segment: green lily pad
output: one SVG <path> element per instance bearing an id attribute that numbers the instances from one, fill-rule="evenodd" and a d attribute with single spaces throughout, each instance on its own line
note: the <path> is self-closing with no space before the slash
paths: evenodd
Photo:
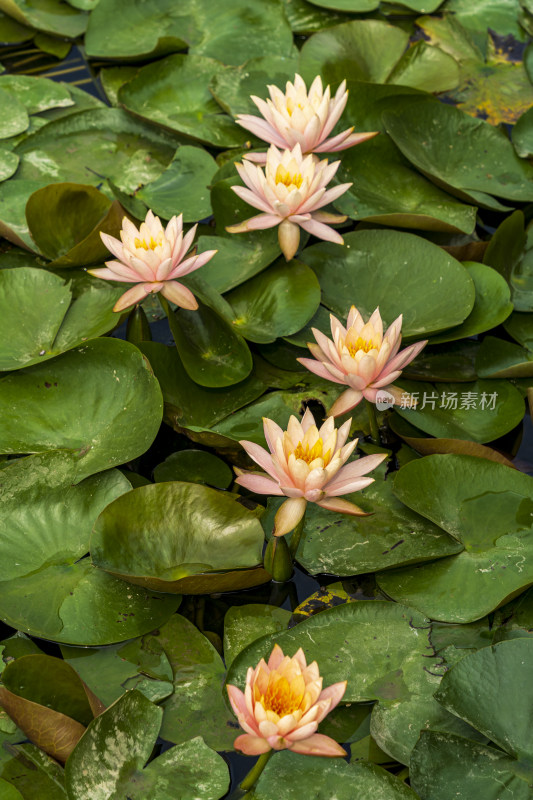
<path id="1" fill-rule="evenodd" d="M 28 114 L 34 114 L 57 108 L 63 108 L 75 106 L 75 102 L 67 86 L 47 78 L 16 74 L 0 75 L 0 89 L 4 90 L 16 97 L 18 101 L 26 108 Z"/>
<path id="2" fill-rule="evenodd" d="M 46 185 L 49 181 L 43 180 L 21 180 L 16 178 L 0 183 L 0 235 L 15 245 L 35 253 L 35 245 L 29 233 L 26 220 L 25 211 L 27 201 L 32 193 Z M 15 155 L 10 150 L 10 156 Z"/>
<path id="3" fill-rule="evenodd" d="M 0 0 L 0 10 L 11 16 L 19 23 L 56 36 L 75 39 L 86 31 L 88 14 L 72 7 L 58 0 L 20 0 Z"/>
<path id="4" fill-rule="evenodd" d="M 148 635 L 130 642 L 99 648 L 79 648 L 62 645 L 61 650 L 63 657 L 76 671 L 85 683 L 106 706 L 112 704 L 126 691 L 134 689 L 140 692 L 152 702 L 157 703 L 169 696 L 173 691 L 173 672 L 167 657 L 161 645 L 153 636 Z"/>
<path id="5" fill-rule="evenodd" d="M 0 181 L 4 181 L 11 177 L 17 170 L 19 162 L 19 157 L 11 151 L 4 148 L 0 148 Z"/>
<path id="6" fill-rule="evenodd" d="M 477 743 L 456 735 L 434 731 L 423 731 L 412 756 L 410 774 L 413 787 L 420 795 L 428 800 L 456 800 L 460 798 L 471 800 L 528 800 L 531 796 L 529 771 L 519 768 L 516 761 L 500 750 Z"/>
<path id="7" fill-rule="evenodd" d="M 533 772 L 531 765 L 531 742 L 523 709 L 530 706 L 531 685 L 528 676 L 528 667 L 533 651 L 533 642 L 529 639 L 516 639 L 479 650 L 466 656 L 453 666 L 445 677 L 436 695 L 437 700 L 456 715 L 467 720 L 502 749 L 484 747 L 453 737 L 441 737 L 437 734 L 422 737 L 413 754 L 412 768 L 413 784 L 425 798 L 450 798 L 460 796 L 457 790 L 460 786 L 465 797 L 498 799 L 516 797 L 525 799 L 529 797 Z"/>
<path id="8" fill-rule="evenodd" d="M 334 88 L 348 76 L 353 80 L 368 81 L 374 83 L 385 83 L 407 46 L 410 36 L 399 28 L 378 20 L 354 20 L 317 33 L 306 41 L 301 51 L 300 70 L 305 80 L 310 81 L 319 73 L 327 83 L 334 83 Z"/>
<path id="9" fill-rule="evenodd" d="M 530 351 L 515 344 L 492 336 L 486 336 L 480 346 L 476 361 L 476 370 L 481 378 L 528 378 L 533 377 L 533 355 Z"/>
<path id="10" fill-rule="evenodd" d="M 119 472 L 111 471 L 91 477 L 76 485 L 77 459 L 63 450 L 16 460 L 2 470 L 3 520 L 5 532 L 0 541 L 2 552 L 0 618 L 8 624 L 35 636 L 78 645 L 99 645 L 120 641 L 145 633 L 168 619 L 179 603 L 179 598 L 159 596 L 126 584 L 96 570 L 84 556 L 88 552 L 90 531 L 98 514 L 112 500 L 131 488 L 128 482 Z"/>
<path id="11" fill-rule="evenodd" d="M 234 740 L 239 731 L 237 723 L 224 698 L 223 689 L 225 669 L 222 659 L 209 640 L 187 619 L 178 614 L 172 616 L 157 635 L 157 640 L 163 647 L 170 661 L 174 674 L 174 694 L 162 703 L 164 711 L 161 736 L 170 741 L 180 744 L 195 736 L 201 735 L 209 746 L 219 750 L 232 750 Z"/>
<path id="12" fill-rule="evenodd" d="M 293 81 L 298 68 L 297 50 L 291 57 L 279 55 L 268 55 L 250 59 L 244 65 L 231 67 L 215 74 L 210 84 L 210 90 L 221 107 L 233 117 L 244 113 L 257 115 L 257 108 L 251 99 L 251 94 L 262 98 L 268 96 L 267 85 L 272 84 L 283 88 L 287 80 Z"/>
<path id="13" fill-rule="evenodd" d="M 342 22 L 349 21 L 350 17 L 346 14 L 322 9 L 312 4 L 306 0 L 283 0 L 285 15 L 294 34 L 304 34 L 308 35 L 317 31 L 334 26 Z"/>
<path id="14" fill-rule="evenodd" d="M 106 67 L 100 70 L 99 74 L 99 78 L 106 96 L 112 106 L 117 107 L 119 106 L 118 94 L 119 88 L 133 78 L 139 70 L 139 66 L 116 66 L 112 67 Z"/>
<path id="15" fill-rule="evenodd" d="M 0 139 L 6 139 L 24 132 L 28 128 L 29 122 L 28 114 L 25 107 L 15 96 L 1 88 L 1 82 L 0 85 Z"/>
<path id="16" fill-rule="evenodd" d="M 487 28 L 491 29 L 501 36 L 510 35 L 522 41 L 526 38 L 523 30 L 520 26 L 517 18 L 520 6 L 516 0 L 491 0 L 487 3 L 483 0 L 447 0 L 446 7 L 446 12 L 454 15 L 458 20 L 471 34 L 478 44 L 486 38 Z"/>
<path id="17" fill-rule="evenodd" d="M 418 337 L 461 324 L 471 311 L 474 303 L 475 291 L 473 282 L 465 268 L 440 248 L 416 235 L 401 232 L 364 230 L 346 234 L 344 247 L 329 243 L 322 243 L 308 247 L 300 257 L 317 274 L 322 290 L 322 303 L 344 319 L 353 303 L 363 315 L 370 315 L 378 305 L 382 316 L 388 325 L 403 312 L 402 334 L 407 337 Z M 384 283 L 389 287 L 383 294 Z"/>
<path id="18" fill-rule="evenodd" d="M 104 107 L 92 109 L 54 120 L 21 142 L 16 149 L 21 161 L 16 181 L 42 181 L 41 185 L 63 181 L 101 186 L 107 178 L 113 181 L 119 189 L 132 194 L 139 186 L 159 177 L 171 160 L 180 141 L 171 133 L 147 126 L 122 110 Z"/>
<path id="19" fill-rule="evenodd" d="M 232 147 L 242 145 L 248 137 L 247 133 L 222 111 L 208 90 L 209 82 L 222 67 L 218 61 L 197 55 L 180 55 L 171 56 L 142 68 L 133 79 L 119 89 L 118 97 L 121 104 L 138 116 L 177 132 L 217 147 Z"/>
<path id="20" fill-rule="evenodd" d="M 240 182 L 235 171 L 235 177 L 216 181 L 211 189 L 211 202 L 216 223 L 215 229 L 217 236 L 227 238 L 231 241 L 236 239 L 240 242 L 265 248 L 265 256 L 271 259 L 266 263 L 271 263 L 274 259 L 269 257 L 271 253 L 280 254 L 277 226 L 268 229 L 237 234 L 231 234 L 226 231 L 226 227 L 236 224 L 250 217 L 255 212 L 245 201 L 238 198 L 231 188 L 233 184 Z M 249 266 L 245 267 L 240 265 L 235 270 L 238 276 L 246 269 L 248 274 Z M 302 240 L 306 240 L 302 235 Z"/>
<path id="21" fill-rule="evenodd" d="M 291 612 L 285 609 L 270 605 L 256 604 L 247 604 L 242 606 L 230 606 L 224 618 L 224 658 L 228 669 L 235 657 L 247 646 L 267 633 L 276 633 L 287 629 L 291 616 Z"/>
<path id="22" fill-rule="evenodd" d="M 233 481 L 233 473 L 226 463 L 210 452 L 201 450 L 182 450 L 171 454 L 164 462 L 154 467 L 154 478 L 155 482 L 176 481 L 185 481 L 204 484 L 221 489 L 227 489 Z"/>
<path id="23" fill-rule="evenodd" d="M 261 237 L 254 241 L 240 236 L 200 236 L 198 240 L 198 253 L 213 249 L 217 249 L 216 257 L 202 267 L 201 278 L 217 291 L 223 293 L 231 290 L 253 277 L 274 261 L 280 254 L 278 241 L 267 242 L 261 241 Z"/>
<path id="24" fill-rule="evenodd" d="M 207 800 L 219 800 L 229 787 L 228 769 L 222 758 L 209 748 L 199 737 L 172 748 L 145 766 L 151 755 L 161 724 L 162 710 L 135 690 L 124 695 L 92 723 L 67 762 L 65 775 L 69 800 L 81 800 L 90 796 L 96 798 L 127 797 L 133 800 L 149 800 L 156 797 L 161 800 L 172 800 L 178 791 L 184 800 L 196 800 L 198 786 L 202 785 L 202 795 Z M 115 744 L 109 749 L 109 741 Z"/>
<path id="25" fill-rule="evenodd" d="M 114 339 L 96 339 L 42 364 L 9 374 L 0 379 L 0 405 L 3 421 L 1 435 L 3 453 L 17 454 L 66 448 L 79 451 L 79 474 L 87 475 L 124 463 L 142 454 L 153 441 L 161 421 L 162 399 L 158 384 L 141 353 L 132 344 Z"/>
<path id="26" fill-rule="evenodd" d="M 268 763 L 255 788 L 246 795 L 246 800 L 275 800 L 279 797 L 280 785 L 283 786 L 284 800 L 297 800 L 305 793 L 317 800 L 352 800 L 355 786 L 359 797 L 363 800 L 377 799 L 382 800 L 416 800 L 416 794 L 398 778 L 376 765 L 366 762 L 347 764 L 343 759 L 328 759 L 310 756 L 303 757 L 285 750 Z"/>
<path id="27" fill-rule="evenodd" d="M 312 4 L 323 8 L 352 13 L 363 13 L 373 11 L 379 7 L 379 0 L 309 0 Z"/>
<path id="28" fill-rule="evenodd" d="M 207 388 L 195 383 L 187 374 L 176 349 L 156 342 L 141 342 L 138 347 L 146 356 L 161 386 L 165 405 L 165 420 L 178 429 L 192 425 L 207 427 L 223 419 L 238 409 L 254 400 L 264 392 L 265 385 L 258 377 L 255 370 L 244 380 L 230 387 L 218 388 Z"/>
<path id="29" fill-rule="evenodd" d="M 533 109 L 528 109 L 517 121 L 512 132 L 512 141 L 518 155 L 524 158 L 530 157 L 533 153 L 533 113 Z"/>
<path id="30" fill-rule="evenodd" d="M 16 44 L 27 41 L 33 38 L 34 34 L 34 30 L 16 21 L 11 17 L 0 11 L 0 42 L 3 44 Z"/>
<path id="31" fill-rule="evenodd" d="M 312 575 L 327 573 L 343 576 L 348 576 L 365 573 L 394 566 L 439 558 L 459 552 L 462 546 L 443 534 L 440 529 L 412 511 L 396 499 L 392 491 L 392 481 L 383 479 L 384 468 L 371 474 L 376 478 L 374 483 L 362 491 L 348 496 L 349 500 L 373 515 L 366 518 L 351 517 L 326 510 L 312 503 L 308 504 L 302 538 L 296 557 L 298 562 Z M 279 498 L 269 498 L 267 511 L 262 520 L 266 531 L 272 530 L 274 515 L 280 504 Z"/>
<path id="32" fill-rule="evenodd" d="M 230 386 L 244 380 L 251 372 L 253 365 L 252 356 L 245 341 L 231 321 L 233 316 L 231 306 L 214 290 L 201 279 L 187 279 L 187 283 L 197 297 L 198 308 L 194 311 L 178 308 L 169 317 L 170 328 L 182 363 L 190 378 L 199 385 L 211 388 Z"/>
<path id="33" fill-rule="evenodd" d="M 225 298 L 234 311 L 233 326 L 248 340 L 260 343 L 274 342 L 276 338 L 296 333 L 313 317 L 320 303 L 320 287 L 314 272 L 301 262 L 292 260 L 289 265 L 282 259 L 269 268 L 230 292 Z"/>
<path id="34" fill-rule="evenodd" d="M 403 228 L 471 233 L 475 227 L 476 208 L 459 201 L 440 189 L 415 170 L 386 134 L 381 133 L 378 137 L 348 151 L 343 155 L 337 178 L 341 181 L 352 182 L 351 188 L 335 202 L 335 208 L 356 221 L 366 220 L 381 224 Z"/>
<path id="35" fill-rule="evenodd" d="M 151 0 L 133 8 L 128 0 L 107 0 L 92 11 L 85 41 L 88 55 L 92 58 L 102 57 L 107 59 L 134 58 L 149 55 L 161 55 L 189 48 L 189 53 L 208 56 L 228 64 L 240 64 L 264 51 L 288 56 L 293 48 L 292 34 L 281 4 L 275 0 L 221 0 L 215 5 L 209 0 L 193 0 L 184 7 L 177 8 L 172 0 Z"/>
<path id="36" fill-rule="evenodd" d="M 314 615 L 289 630 L 264 636 L 251 644 L 236 656 L 228 672 L 227 682 L 242 687 L 245 681 L 247 667 L 256 665 L 261 657 L 268 657 L 276 641 L 287 655 L 293 655 L 301 645 L 309 662 L 316 660 L 325 685 L 347 679 L 347 688 L 343 698 L 346 703 L 376 701 L 371 718 L 371 731 L 379 746 L 396 759 L 408 764 L 410 751 L 417 741 L 419 731 L 434 721 L 443 729 L 464 732 L 466 724 L 442 709 L 431 696 L 439 684 L 442 666 L 428 651 L 429 622 L 422 616 L 399 605 L 380 601 L 360 601 L 337 606 Z"/>
<path id="37" fill-rule="evenodd" d="M 455 88 L 459 84 L 460 76 L 458 64 L 454 58 L 439 48 L 430 45 L 423 41 L 418 41 L 407 50 L 395 66 L 388 78 L 388 82 L 404 86 L 408 86 L 432 93 L 445 92 Z"/>
<path id="38" fill-rule="evenodd" d="M 475 119 L 450 105 L 435 102 L 432 98 L 425 101 L 418 100 L 415 105 L 405 102 L 400 110 L 396 105 L 394 110 L 386 111 L 384 117 L 387 131 L 405 156 L 423 173 L 441 187 L 464 199 L 470 199 L 476 203 L 484 199 L 479 193 L 493 194 L 509 200 L 524 201 L 533 200 L 532 180 L 533 176 L 533 166 L 518 158 L 509 140 L 504 132 L 479 119 Z M 483 158 L 478 157 L 483 151 Z"/>
<path id="39" fill-rule="evenodd" d="M 101 569 L 137 584 L 160 591 L 196 593 L 217 592 L 217 581 L 239 583 L 239 570 L 248 570 L 260 563 L 264 536 L 257 516 L 239 504 L 233 496 L 193 483 L 170 482 L 140 487 L 130 492 L 126 503 L 116 502 L 108 506 L 96 523 L 90 547 L 94 564 Z M 224 574 L 237 569 L 235 575 Z"/>
<path id="40" fill-rule="evenodd" d="M 396 600 L 411 605 L 436 620 L 466 623 L 480 619 L 533 583 L 533 573 L 530 567 L 531 533 L 531 510 L 533 506 L 533 482 L 530 477 L 500 464 L 470 456 L 452 455 L 432 455 L 405 465 L 397 475 L 394 485 L 395 494 L 407 505 L 436 523 L 463 544 L 465 549 L 457 555 L 427 565 L 379 573 L 378 582 L 383 591 Z"/>
<path id="41" fill-rule="evenodd" d="M 474 283 L 476 294 L 473 309 L 463 324 L 456 328 L 442 333 L 430 339 L 431 345 L 469 337 L 495 327 L 503 322 L 512 312 L 513 306 L 510 300 L 510 290 L 505 280 L 497 271 L 477 262 L 463 262 Z"/>
<path id="42" fill-rule="evenodd" d="M 88 266 L 101 263 L 109 257 L 109 252 L 100 238 L 100 231 L 118 236 L 124 211 L 116 201 L 112 203 L 109 198 L 92 186 L 67 183 L 55 183 L 38 190 L 29 197 L 26 207 L 26 218 L 30 233 L 40 251 L 46 258 L 51 259 L 54 267 L 59 268 L 70 266 Z"/>
<path id="43" fill-rule="evenodd" d="M 504 323 L 504 327 L 508 334 L 530 351 L 533 350 L 533 315 L 525 313 L 513 312 Z"/>
<path id="44" fill-rule="evenodd" d="M 66 800 L 67 796 L 64 786 L 64 771 L 58 763 L 36 747 L 30 744 L 22 744 L 11 748 L 10 757 L 0 768 L 0 778 L 16 789 L 24 800 Z M 20 800 L 15 796 L 12 800 Z"/>
<path id="45" fill-rule="evenodd" d="M 183 222 L 193 222 L 210 216 L 211 212 L 209 185 L 217 167 L 213 158 L 203 148 L 182 146 L 177 151 L 172 162 L 161 176 L 154 181 L 145 185 L 137 192 L 136 197 L 143 201 L 156 214 L 168 220 L 176 214 L 183 213 Z"/>

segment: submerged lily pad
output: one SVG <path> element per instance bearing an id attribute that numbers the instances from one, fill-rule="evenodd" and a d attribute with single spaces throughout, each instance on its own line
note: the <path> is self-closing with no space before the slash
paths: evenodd
<path id="1" fill-rule="evenodd" d="M 378 582 L 383 591 L 397 601 L 409 604 L 436 620 L 466 623 L 480 619 L 533 583 L 532 556 L 533 482 L 532 478 L 506 466 L 470 456 L 452 455 L 432 455 L 405 465 L 396 476 L 394 487 L 395 494 L 407 505 L 436 523 L 463 544 L 465 549 L 460 553 L 427 565 L 379 573 Z"/>
<path id="2" fill-rule="evenodd" d="M 96 524 L 91 543 L 93 563 L 101 569 L 135 583 L 158 591 L 196 593 L 215 592 L 235 584 L 235 588 L 262 582 L 268 579 L 262 570 L 249 572 L 261 562 L 263 532 L 256 515 L 239 504 L 233 496 L 193 483 L 170 482 L 140 487 L 129 493 L 126 503 L 118 501 L 108 506 Z"/>

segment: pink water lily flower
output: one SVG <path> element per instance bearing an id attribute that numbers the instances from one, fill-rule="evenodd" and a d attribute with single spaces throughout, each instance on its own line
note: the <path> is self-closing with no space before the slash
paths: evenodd
<path id="1" fill-rule="evenodd" d="M 246 161 L 234 164 L 246 186 L 232 186 L 233 191 L 243 200 L 263 212 L 237 225 L 226 227 L 227 232 L 238 233 L 279 226 L 278 236 L 281 249 L 287 260 L 291 260 L 297 252 L 301 228 L 323 240 L 343 244 L 342 236 L 325 223 L 342 223 L 347 218 L 318 210 L 340 197 L 352 184 L 342 184 L 326 189 L 336 172 L 340 162 L 329 163 L 325 160 L 321 161 L 311 155 L 303 156 L 299 143 L 293 149 L 280 152 L 274 144 L 268 149 L 265 172 L 261 167 Z"/>
<path id="2" fill-rule="evenodd" d="M 120 234 L 121 241 L 103 232 L 100 235 L 105 245 L 118 260 L 108 261 L 105 268 L 89 269 L 88 273 L 103 279 L 137 284 L 119 298 L 113 310 L 119 312 L 143 300 L 148 294 L 160 292 L 168 300 L 185 309 L 194 310 L 198 309 L 198 303 L 190 290 L 176 280 L 202 267 L 216 254 L 217 250 L 209 250 L 198 255 L 190 254 L 189 259 L 185 257 L 193 242 L 197 224 L 184 236 L 182 215 L 172 217 L 165 229 L 159 219 L 149 210 L 144 221 L 138 230 L 128 218 L 124 217 Z"/>
<path id="3" fill-rule="evenodd" d="M 348 682 L 343 681 L 322 689 L 323 680 L 316 661 L 308 665 L 303 650 L 299 649 L 293 657 L 285 656 L 281 648 L 276 643 L 267 664 L 262 658 L 255 669 L 250 667 L 247 672 L 245 692 L 232 685 L 227 686 L 230 702 L 242 728 L 247 732 L 235 739 L 234 746 L 247 755 L 258 755 L 273 750 L 289 749 L 300 754 L 331 757 L 346 756 L 345 750 L 329 736 L 316 733 L 318 725 L 337 705 L 343 697 Z"/>
<path id="4" fill-rule="evenodd" d="M 329 411 L 332 416 L 342 415 L 352 409 L 364 398 L 372 403 L 376 402 L 378 390 L 391 395 L 395 403 L 399 403 L 405 392 L 392 384 L 399 377 L 403 368 L 413 360 L 427 344 L 427 340 L 412 344 L 400 352 L 402 319 L 402 314 L 391 324 L 384 336 L 383 324 L 379 309 L 375 310 L 366 324 L 357 309 L 352 305 L 345 328 L 337 318 L 331 315 L 330 319 L 333 342 L 317 329 L 312 329 L 317 343 L 307 343 L 314 359 L 298 358 L 299 362 L 320 377 L 348 387 L 340 396 Z"/>
<path id="5" fill-rule="evenodd" d="M 375 136 L 379 132 L 353 133 L 353 126 L 328 139 L 343 112 L 348 98 L 345 79 L 339 86 L 333 99 L 328 85 L 324 91 L 320 75 L 315 78 L 308 92 L 304 81 L 300 75 L 296 73 L 294 83 L 287 82 L 285 93 L 273 85 L 267 86 L 271 97 L 265 101 L 255 96 L 251 97 L 263 117 L 241 114 L 236 117 L 237 123 L 261 139 L 282 149 L 292 148 L 299 143 L 304 154 L 337 152 L 358 144 Z M 265 164 L 266 154 L 247 154 L 246 159 Z"/>
<path id="6" fill-rule="evenodd" d="M 374 479 L 365 475 L 384 461 L 385 454 L 370 455 L 346 464 L 357 444 L 358 439 L 346 444 L 352 420 L 347 421 L 337 430 L 332 416 L 318 429 L 311 411 L 307 408 L 301 422 L 294 416 L 290 417 L 288 428 L 284 432 L 273 420 L 263 418 L 265 436 L 270 452 L 250 441 L 239 442 L 248 454 L 267 474 L 247 473 L 237 470 L 237 483 L 255 493 L 282 496 L 289 498 L 280 506 L 275 516 L 274 536 L 282 536 L 292 531 L 304 516 L 307 502 L 313 502 L 326 509 L 355 516 L 366 516 L 365 512 L 356 505 L 339 496 L 358 491 L 373 483 Z"/>

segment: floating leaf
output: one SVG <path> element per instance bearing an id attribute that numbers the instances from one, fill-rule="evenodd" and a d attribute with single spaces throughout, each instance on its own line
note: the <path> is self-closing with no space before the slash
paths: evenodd
<path id="1" fill-rule="evenodd" d="M 400 382 L 402 389 L 413 394 L 418 401 L 417 408 L 396 406 L 394 411 L 409 422 L 425 432 L 439 438 L 452 438 L 471 440 L 478 443 L 485 443 L 494 440 L 507 433 L 520 423 L 523 415 L 523 399 L 519 391 L 508 381 L 479 380 L 474 383 L 441 383 L 433 384 L 407 381 L 402 378 Z"/>
<path id="2" fill-rule="evenodd" d="M 229 588 L 246 586 L 250 568 L 260 564 L 264 536 L 257 516 L 239 504 L 233 496 L 193 483 L 170 482 L 140 487 L 129 493 L 127 502 L 121 503 L 119 498 L 103 512 L 96 523 L 91 543 L 92 562 L 101 569 L 137 584 L 157 591 L 196 593 L 215 592 Z M 267 578 L 261 569 L 256 580 L 247 585 L 264 582 Z M 244 584 L 240 585 L 239 570 L 244 570 Z"/>
<path id="3" fill-rule="evenodd" d="M 74 39 L 84 33 L 87 25 L 88 14 L 63 3 L 59 0 L 41 0 L 37 3 L 24 0 L 0 0 L 0 10 L 11 16 L 19 23 L 57 36 Z"/>
<path id="4" fill-rule="evenodd" d="M 66 800 L 67 795 L 64 786 L 64 772 L 60 765 L 36 747 L 30 744 L 23 744 L 11 748 L 10 757 L 0 769 L 2 778 L 17 790 L 24 800 Z M 12 800 L 19 800 L 16 796 Z"/>
<path id="5" fill-rule="evenodd" d="M 280 254 L 278 241 L 265 243 L 260 237 L 256 241 L 240 236 L 200 236 L 198 242 L 198 253 L 217 248 L 217 256 L 204 266 L 201 273 L 202 279 L 219 292 L 226 292 L 240 285 L 261 271 L 275 260 Z"/>
<path id="6" fill-rule="evenodd" d="M 234 311 L 233 325 L 243 336 L 251 341 L 260 343 L 273 342 L 276 338 L 296 333 L 313 317 L 320 303 L 320 287 L 313 270 L 295 259 L 289 265 L 283 259 L 229 293 L 225 298 Z"/>
<path id="7" fill-rule="evenodd" d="M 0 396 L 2 452 L 12 454 L 39 452 L 67 448 L 79 451 L 79 475 L 88 475 L 126 462 L 142 454 L 153 441 L 160 425 L 162 406 L 160 389 L 143 356 L 132 344 L 114 339 L 96 339 L 46 362 L 0 378 Z"/>
<path id="8" fill-rule="evenodd" d="M 468 623 L 481 618 L 533 583 L 533 573 L 528 565 L 531 561 L 531 509 L 533 505 L 533 482 L 530 477 L 497 463 L 469 456 L 453 455 L 432 455 L 403 466 L 395 479 L 394 492 L 405 504 L 435 522 L 464 544 L 465 549 L 457 555 L 426 565 L 380 573 L 377 579 L 381 588 L 398 602 L 405 602 L 440 621 Z"/>
<path id="9" fill-rule="evenodd" d="M 420 336 L 460 324 L 468 315 L 473 307 L 475 291 L 473 283 L 465 268 L 441 249 L 420 237 L 404 232 L 364 230 L 346 234 L 344 247 L 329 243 L 321 243 L 307 248 L 300 257 L 317 274 L 322 290 L 322 302 L 336 314 L 345 318 L 351 305 L 355 304 L 363 315 L 370 315 L 378 305 L 382 316 L 388 325 L 403 312 L 403 335 L 409 337 Z M 390 289 L 383 295 L 384 282 Z"/>
<path id="10" fill-rule="evenodd" d="M 459 552 L 460 546 L 442 533 L 437 526 L 431 524 L 399 502 L 392 493 L 392 481 L 382 479 L 383 470 L 378 474 L 374 473 L 375 482 L 364 490 L 350 495 L 349 499 L 372 515 L 360 519 L 322 509 L 314 503 L 308 504 L 302 538 L 296 557 L 299 563 L 311 574 L 328 573 L 347 577 L 397 565 L 439 558 Z M 280 504 L 280 500 L 271 498 L 262 521 L 266 531 L 270 532 L 273 527 L 273 516 Z"/>
<path id="11" fill-rule="evenodd" d="M 176 481 L 185 481 L 204 484 L 221 489 L 227 489 L 233 480 L 233 473 L 226 463 L 210 452 L 201 450 L 181 450 L 170 455 L 160 464 L 154 468 L 154 478 L 155 482 Z"/>
<path id="12" fill-rule="evenodd" d="M 411 87 L 434 93 L 444 92 L 455 88 L 459 82 L 459 68 L 454 58 L 439 48 L 429 45 L 423 41 L 418 41 L 407 50 L 395 66 L 388 78 L 388 82 Z"/>
<path id="13" fill-rule="evenodd" d="M 233 117 L 245 113 L 257 115 L 257 108 L 251 99 L 251 94 L 262 98 L 268 96 L 267 85 L 272 84 L 283 88 L 287 80 L 293 81 L 298 68 L 297 50 L 292 57 L 277 55 L 268 55 L 248 60 L 245 65 L 230 67 L 215 74 L 210 84 L 210 90 L 221 107 Z"/>
<path id="14" fill-rule="evenodd" d="M 117 235 L 125 212 L 116 201 L 112 203 L 106 196 L 93 187 L 69 183 L 56 183 L 39 189 L 30 196 L 26 205 L 26 218 L 30 233 L 41 253 L 53 262 L 52 266 L 59 268 L 100 264 L 110 255 L 100 237 L 100 232 Z"/>
<path id="15" fill-rule="evenodd" d="M 26 109 L 28 114 L 41 113 L 50 109 L 71 107 L 76 104 L 67 86 L 47 78 L 16 74 L 0 75 L 0 88 L 12 94 Z"/>
<path id="16" fill-rule="evenodd" d="M 218 61 L 197 55 L 180 55 L 171 56 L 142 68 L 133 79 L 123 86 L 118 92 L 119 102 L 138 116 L 205 143 L 218 147 L 230 147 L 242 145 L 248 137 L 248 133 L 235 124 L 231 118 L 224 114 L 208 90 L 208 83 L 221 68 Z"/>
<path id="17" fill-rule="evenodd" d="M 510 291 L 505 279 L 494 270 L 482 264 L 475 262 L 463 262 L 474 283 L 476 295 L 473 309 L 462 325 L 458 327 L 436 335 L 430 339 L 430 344 L 434 344 L 452 341 L 473 336 L 501 324 L 512 312 L 513 306 L 510 300 Z"/>
<path id="18" fill-rule="evenodd" d="M 438 185 L 465 199 L 470 199 L 483 205 L 485 192 L 511 200 L 522 201 L 533 201 L 533 190 L 531 186 L 533 175 L 533 166 L 517 157 L 505 133 L 481 120 L 473 118 L 452 106 L 429 99 L 425 101 L 418 100 L 415 105 L 407 102 L 384 115 L 387 131 L 404 154 L 421 172 L 431 178 Z"/>
<path id="19" fill-rule="evenodd" d="M 213 158 L 203 148 L 182 146 L 177 151 L 167 169 L 154 181 L 145 185 L 137 192 L 136 197 L 143 201 L 154 213 L 168 220 L 173 216 L 182 213 L 184 222 L 195 222 L 211 215 L 209 185 L 217 167 Z"/>
<path id="20" fill-rule="evenodd" d="M 69 800 L 85 800 L 88 796 L 97 798 L 126 796 L 132 800 L 172 800 L 178 791 L 184 800 L 195 800 L 198 786 L 202 785 L 202 796 L 207 800 L 218 800 L 227 790 L 229 783 L 228 769 L 223 759 L 207 747 L 199 737 L 169 750 L 145 766 L 151 755 L 161 724 L 162 710 L 151 703 L 139 692 L 133 691 L 124 695 L 103 714 L 92 723 L 67 762 L 65 774 Z M 114 743 L 110 750 L 109 741 Z"/>
<path id="21" fill-rule="evenodd" d="M 533 353 L 513 343 L 491 336 L 486 336 L 481 344 L 476 360 L 476 369 L 481 378 L 533 378 Z"/>
<path id="22" fill-rule="evenodd" d="M 332 83 L 334 89 L 347 76 L 354 80 L 384 83 L 387 79 L 406 48 L 409 38 L 408 34 L 394 26 L 378 20 L 354 20 L 317 33 L 306 41 L 301 51 L 300 64 L 300 71 L 305 80 L 309 82 L 317 75 L 321 75 L 325 83 Z"/>
<path id="23" fill-rule="evenodd" d="M 173 742 L 180 743 L 200 733 L 208 745 L 218 750 L 232 750 L 234 738 L 238 732 L 238 724 L 225 702 L 223 692 L 225 668 L 220 656 L 208 639 L 191 623 L 180 615 L 174 615 L 161 629 L 157 638 L 164 648 L 174 671 L 174 694 L 163 703 L 164 712 L 161 736 Z"/>
<path id="24" fill-rule="evenodd" d="M 23 132 L 28 128 L 29 122 L 28 114 L 25 107 L 15 96 L 1 88 L 1 82 L 0 85 L 0 139 L 8 139 Z"/>
<path id="25" fill-rule="evenodd" d="M 238 654 L 252 642 L 268 633 L 275 633 L 286 629 L 291 617 L 291 612 L 275 606 L 258 604 L 248 604 L 241 606 L 231 606 L 224 617 L 224 656 L 227 668 Z"/>
<path id="26" fill-rule="evenodd" d="M 99 572 L 83 556 L 88 552 L 90 531 L 98 514 L 113 499 L 130 488 L 128 481 L 118 472 L 108 471 L 76 484 L 76 459 L 67 453 L 59 451 L 17 460 L 2 470 L 3 518 L 4 534 L 0 540 L 2 568 L 0 572 L 1 590 L 0 617 L 11 626 L 37 636 L 78 645 L 98 645 L 120 641 L 145 633 L 165 621 L 177 607 L 179 599 L 154 595 Z"/>

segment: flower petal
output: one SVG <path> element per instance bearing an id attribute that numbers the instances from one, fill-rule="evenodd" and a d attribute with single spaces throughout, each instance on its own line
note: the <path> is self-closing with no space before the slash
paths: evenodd
<path id="1" fill-rule="evenodd" d="M 301 497 L 288 499 L 281 505 L 276 514 L 275 518 L 273 535 L 278 537 L 286 534 L 292 531 L 301 520 L 305 512 L 307 501 Z"/>

